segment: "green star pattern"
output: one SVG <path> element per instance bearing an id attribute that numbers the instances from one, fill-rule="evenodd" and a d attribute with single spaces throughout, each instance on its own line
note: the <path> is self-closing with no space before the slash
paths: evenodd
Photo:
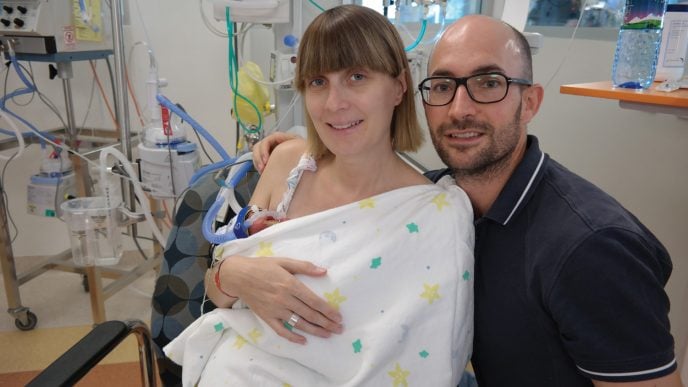
<path id="1" fill-rule="evenodd" d="M 362 344 L 360 340 L 361 339 L 358 339 L 352 343 L 353 349 L 354 349 L 354 353 L 360 353 L 362 348 Z"/>
<path id="2" fill-rule="evenodd" d="M 382 259 L 381 257 L 377 257 L 373 259 L 372 258 L 370 268 L 372 269 L 376 269 L 379 267 L 380 267 Z"/>

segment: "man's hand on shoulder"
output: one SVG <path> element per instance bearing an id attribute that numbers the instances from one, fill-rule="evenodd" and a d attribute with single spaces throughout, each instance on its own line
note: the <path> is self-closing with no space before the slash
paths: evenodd
<path id="1" fill-rule="evenodd" d="M 259 173 L 262 173 L 274 148 L 278 145 L 286 141 L 299 139 L 301 141 L 305 141 L 297 135 L 283 132 L 276 132 L 271 134 L 267 137 L 255 144 L 252 149 L 253 155 L 253 162 L 256 169 Z"/>

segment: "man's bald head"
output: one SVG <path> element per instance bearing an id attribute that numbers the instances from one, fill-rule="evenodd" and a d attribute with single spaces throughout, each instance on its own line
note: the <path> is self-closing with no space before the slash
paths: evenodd
<path id="1" fill-rule="evenodd" d="M 519 74 L 508 74 L 512 76 L 517 76 L 533 81 L 532 60 L 530 47 L 524 35 L 510 25 L 500 20 L 484 15 L 467 15 L 450 25 L 444 32 L 436 44 L 430 56 L 428 71 L 432 72 L 433 65 L 436 61 L 436 55 L 446 50 L 455 52 L 467 57 L 471 55 L 472 48 L 480 48 L 490 50 L 496 50 L 507 57 L 520 62 Z"/>

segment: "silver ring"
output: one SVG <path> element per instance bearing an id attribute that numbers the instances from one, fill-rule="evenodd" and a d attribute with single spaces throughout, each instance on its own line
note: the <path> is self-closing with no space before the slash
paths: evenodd
<path id="1" fill-rule="evenodd" d="M 300 318 L 296 313 L 292 313 L 287 323 L 293 327 L 297 324 Z"/>
<path id="2" fill-rule="evenodd" d="M 292 313 L 289 319 L 289 320 L 284 322 L 284 325 L 287 329 L 292 330 L 298 322 L 300 318 L 296 313 Z"/>

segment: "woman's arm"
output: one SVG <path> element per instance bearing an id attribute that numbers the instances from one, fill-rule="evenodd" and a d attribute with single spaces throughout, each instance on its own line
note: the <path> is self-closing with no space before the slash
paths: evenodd
<path id="1" fill-rule="evenodd" d="M 325 339 L 333 333 L 342 333 L 342 318 L 338 311 L 313 292 L 293 275 L 298 274 L 313 276 L 321 276 L 326 274 L 326 270 L 309 262 L 286 258 L 228 256 L 220 267 L 221 271 L 218 278 L 224 292 L 241 299 L 257 316 L 263 320 L 279 335 L 295 343 L 306 344 L 305 337 L 284 327 L 284 321 L 288 321 L 293 312 L 301 318 L 295 326 L 300 330 Z M 207 271 L 206 278 L 207 294 L 218 307 L 230 307 L 236 300 L 220 293 L 213 282 L 219 266 L 215 266 Z"/>
<path id="2" fill-rule="evenodd" d="M 297 325 L 300 330 L 322 337 L 328 337 L 331 332 L 341 332 L 341 317 L 338 312 L 294 277 L 294 273 L 321 277 L 327 271 L 308 262 L 284 258 L 249 258 L 237 256 L 226 257 L 222 265 L 215 265 L 207 271 L 205 279 L 206 293 L 217 307 L 231 307 L 238 297 L 281 336 L 298 343 L 305 343 L 305 338 L 285 328 L 282 322 L 288 320 L 293 312 L 302 318 Z M 272 209 L 281 199 L 286 187 L 286 180 L 289 173 L 296 164 L 305 150 L 305 142 L 299 139 L 282 143 L 275 148 L 251 198 L 250 203 L 266 209 Z"/>

